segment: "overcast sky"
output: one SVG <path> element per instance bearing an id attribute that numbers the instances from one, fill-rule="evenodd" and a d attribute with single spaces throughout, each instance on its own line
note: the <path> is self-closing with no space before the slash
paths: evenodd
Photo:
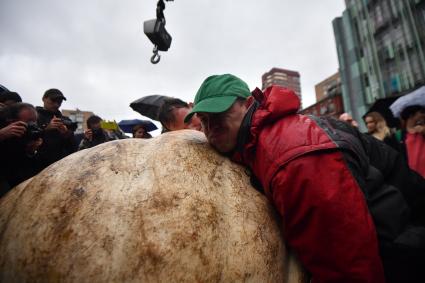
<path id="1" fill-rule="evenodd" d="M 61 89 L 68 99 L 61 108 L 93 111 L 105 119 L 142 118 L 139 114 L 131 110 L 129 103 L 145 95 L 160 94 L 178 97 L 187 101 L 192 101 L 197 90 L 204 79 L 211 74 L 232 73 L 247 81 L 251 89 L 261 86 L 261 75 L 273 67 L 278 67 L 300 71 L 303 105 L 307 106 L 315 102 L 314 85 L 337 71 L 338 63 L 331 20 L 341 15 L 344 8 L 344 0 L 196 0 L 178 0 L 166 3 L 165 15 L 167 22 L 166 27 L 173 39 L 169 52 L 162 52 L 161 62 L 156 65 L 150 63 L 153 46 L 143 32 L 142 22 L 155 17 L 156 0 L 79 0 L 69 1 L 47 0 L 0 0 L 0 84 L 21 94 L 24 101 L 41 106 L 41 97 L 45 90 L 52 87 Z"/>

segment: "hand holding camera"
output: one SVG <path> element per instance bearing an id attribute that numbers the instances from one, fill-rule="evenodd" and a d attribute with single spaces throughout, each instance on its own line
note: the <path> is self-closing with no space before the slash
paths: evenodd
<path id="1" fill-rule="evenodd" d="M 42 129 L 38 127 L 36 123 L 32 122 L 26 123 L 22 121 L 16 121 L 11 123 L 7 126 L 1 129 L 0 130 L 0 140 L 4 140 L 12 138 L 17 138 L 24 143 L 25 151 L 27 154 L 34 155 L 43 142 L 42 137 Z"/>
<path id="2" fill-rule="evenodd" d="M 56 130 L 58 131 L 64 136 L 70 135 L 72 131 L 75 131 L 77 127 L 77 123 L 71 121 L 64 118 L 59 118 L 55 116 L 50 120 L 50 122 L 45 129 L 48 130 Z"/>
<path id="3" fill-rule="evenodd" d="M 93 137 L 93 131 L 91 129 L 87 129 L 89 130 L 84 131 L 84 135 L 85 139 L 90 140 L 88 141 L 92 141 Z"/>
<path id="4" fill-rule="evenodd" d="M 55 115 L 50 121 L 51 122 L 47 125 L 46 130 L 59 130 L 59 131 L 65 127 L 66 128 L 64 124 L 63 123 L 61 118 L 57 118 Z"/>
<path id="5" fill-rule="evenodd" d="M 26 132 L 27 128 L 27 124 L 24 122 L 20 121 L 16 121 L 3 128 L 0 129 L 0 140 L 3 140 L 14 137 L 22 137 Z"/>

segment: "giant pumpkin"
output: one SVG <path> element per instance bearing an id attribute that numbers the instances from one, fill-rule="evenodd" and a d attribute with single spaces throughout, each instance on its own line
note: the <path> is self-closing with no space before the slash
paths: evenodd
<path id="1" fill-rule="evenodd" d="M 219 155 L 208 146 L 203 134 L 192 131 L 182 131 L 165 134 L 151 140 L 133 139 L 109 142 L 71 155 L 53 164 L 36 176 L 16 187 L 0 201 L 0 282 L 302 282 L 303 274 L 295 259 L 286 252 L 274 213 L 266 198 L 250 186 L 249 180 L 244 169 Z"/>

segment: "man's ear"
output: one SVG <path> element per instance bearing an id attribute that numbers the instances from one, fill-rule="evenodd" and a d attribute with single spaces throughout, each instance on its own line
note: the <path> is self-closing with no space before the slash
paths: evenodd
<path id="1" fill-rule="evenodd" d="M 189 102 L 188 105 L 189 107 L 193 108 L 194 104 L 193 102 Z"/>

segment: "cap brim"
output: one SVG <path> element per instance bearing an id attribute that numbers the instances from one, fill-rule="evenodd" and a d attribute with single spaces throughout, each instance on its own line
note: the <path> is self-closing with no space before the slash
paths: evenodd
<path id="1" fill-rule="evenodd" d="M 47 95 L 49 96 L 44 96 L 51 99 L 55 99 L 53 100 L 58 99 L 67 100 L 64 96 L 60 95 L 56 95 L 52 96 L 53 95 Z"/>
<path id="2" fill-rule="evenodd" d="M 227 111 L 230 108 L 237 98 L 237 96 L 222 96 L 220 97 L 216 97 L 210 98 L 203 100 L 196 104 L 187 116 L 185 118 L 183 122 L 188 123 L 194 114 L 202 112 L 207 113 L 219 113 Z"/>

